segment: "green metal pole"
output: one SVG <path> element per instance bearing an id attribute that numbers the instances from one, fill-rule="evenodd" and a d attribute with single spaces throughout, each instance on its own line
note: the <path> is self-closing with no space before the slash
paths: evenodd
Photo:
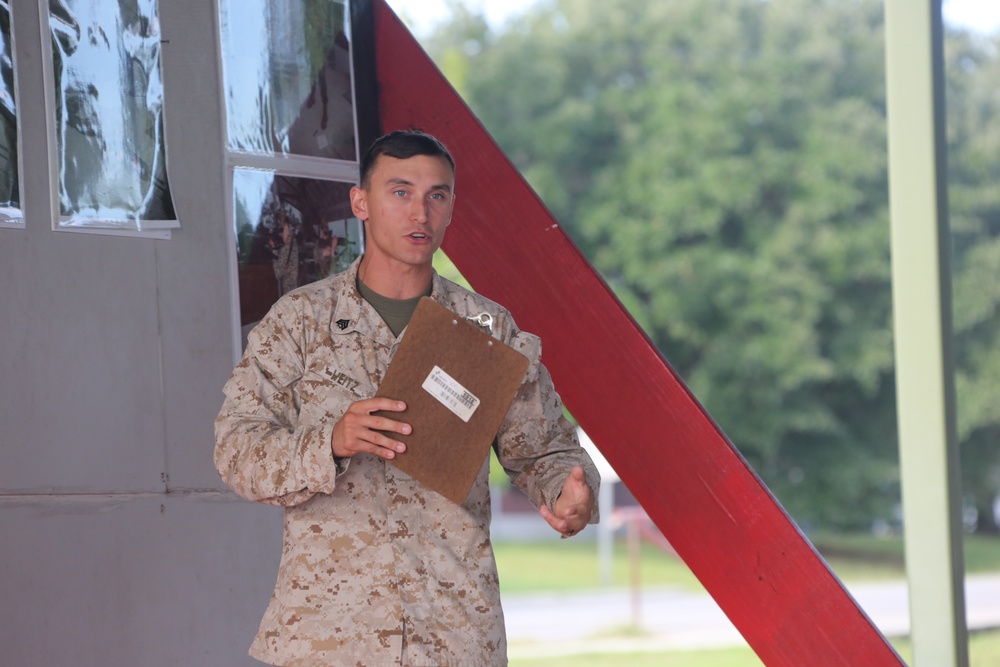
<path id="1" fill-rule="evenodd" d="M 955 419 L 954 376 L 951 349 L 950 243 L 947 218 L 946 159 L 941 1 L 937 0 L 885 0 L 886 62 L 892 269 L 896 375 L 906 565 L 910 597 L 911 632 L 915 667 L 967 667 L 968 655 L 964 600 L 960 476 Z"/>

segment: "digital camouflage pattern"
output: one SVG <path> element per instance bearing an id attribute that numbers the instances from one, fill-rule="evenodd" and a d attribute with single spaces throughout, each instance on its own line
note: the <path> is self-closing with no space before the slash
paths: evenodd
<path id="1" fill-rule="evenodd" d="M 277 665 L 506 665 L 506 642 L 497 575 L 490 539 L 489 461 L 485 461 L 466 501 L 460 506 L 427 489 L 385 460 L 366 454 L 334 459 L 331 442 L 333 427 L 351 403 L 374 396 L 398 344 L 389 329 L 356 289 L 357 260 L 350 270 L 295 290 L 281 299 L 249 335 L 247 350 L 225 387 L 225 401 L 216 423 L 215 463 L 226 485 L 246 499 L 285 507 L 284 544 L 276 588 L 249 654 L 258 659 Z M 434 274 L 431 297 L 462 317 L 488 312 L 494 317 L 493 335 L 525 355 L 532 363 L 494 443 L 500 462 L 536 507 L 545 502 L 551 507 L 573 465 L 582 465 L 595 498 L 599 481 L 595 466 L 578 442 L 540 357 L 540 339 L 517 329 L 507 310 Z"/>

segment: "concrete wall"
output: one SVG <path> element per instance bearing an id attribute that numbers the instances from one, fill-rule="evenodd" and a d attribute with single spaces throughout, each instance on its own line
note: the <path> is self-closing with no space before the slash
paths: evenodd
<path id="1" fill-rule="evenodd" d="M 24 667 L 255 665 L 245 654 L 273 584 L 280 550 L 281 511 L 240 501 L 223 491 L 212 464 L 212 421 L 222 401 L 221 388 L 234 362 L 229 256 L 233 249 L 226 216 L 226 183 L 218 57 L 218 22 L 214 1 L 174 0 L 160 2 L 169 177 L 181 226 L 170 241 L 52 232 L 54 173 L 46 129 L 42 80 L 42 49 L 51 47 L 41 31 L 39 9 L 32 1 L 14 2 L 26 229 L 0 229 L 0 597 L 0 664 Z"/>

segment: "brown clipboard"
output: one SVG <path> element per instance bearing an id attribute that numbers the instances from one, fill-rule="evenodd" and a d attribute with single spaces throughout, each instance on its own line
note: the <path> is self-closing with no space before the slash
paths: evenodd
<path id="1" fill-rule="evenodd" d="M 490 335 L 486 331 L 428 297 L 419 301 L 376 395 L 404 401 L 408 407 L 402 412 L 385 411 L 374 413 L 412 425 L 409 436 L 391 432 L 391 437 L 405 443 L 408 448 L 389 461 L 424 485 L 458 504 L 464 502 L 528 368 L 529 362 L 526 357 Z"/>

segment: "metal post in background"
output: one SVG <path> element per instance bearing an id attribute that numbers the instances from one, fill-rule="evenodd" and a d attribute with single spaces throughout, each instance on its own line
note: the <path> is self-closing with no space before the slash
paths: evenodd
<path id="1" fill-rule="evenodd" d="M 911 630 L 915 667 L 964 667 L 968 665 L 967 630 L 965 620 L 959 456 L 955 420 L 954 373 L 951 351 L 951 294 L 947 191 L 941 0 L 885 0 L 886 62 L 892 269 L 895 358 L 906 563 L 910 597 Z"/>

